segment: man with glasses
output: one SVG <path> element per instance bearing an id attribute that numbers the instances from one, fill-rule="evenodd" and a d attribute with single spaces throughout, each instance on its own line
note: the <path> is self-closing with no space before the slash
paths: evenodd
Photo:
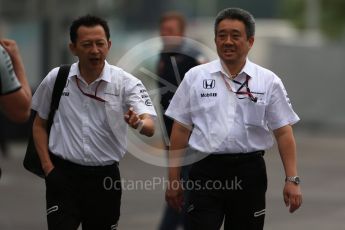
<path id="1" fill-rule="evenodd" d="M 289 211 L 293 212 L 299 208 L 302 202 L 302 198 L 297 170 L 296 147 L 292 129 L 292 125 L 300 120 L 293 110 L 284 87 L 280 78 L 272 72 L 250 61 L 247 56 L 254 42 L 255 24 L 253 16 L 247 11 L 237 8 L 229 8 L 221 11 L 217 16 L 215 22 L 215 42 L 219 59 L 193 68 L 185 76 L 170 104 L 165 114 L 175 119 L 171 135 L 169 180 L 170 184 L 166 192 L 166 200 L 173 208 L 180 210 L 183 203 L 182 186 L 175 186 L 180 177 L 181 165 L 181 159 L 188 144 L 198 155 L 202 155 L 203 159 L 193 164 L 189 174 L 190 178 L 189 188 L 191 188 L 187 211 L 188 230 L 213 230 L 220 229 L 224 220 L 224 229 L 249 230 L 256 230 L 263 229 L 265 214 L 265 196 L 267 188 L 267 178 L 265 164 L 263 157 L 265 150 L 273 145 L 272 131 L 276 139 L 286 175 L 283 193 L 285 204 L 289 207 Z"/>
<path id="2" fill-rule="evenodd" d="M 120 213 L 121 191 L 121 184 L 118 163 L 126 152 L 126 142 L 127 124 L 141 134 L 151 137 L 154 133 L 154 122 L 152 116 L 156 115 L 149 97 L 141 81 L 117 67 L 109 64 L 106 60 L 107 55 L 111 45 L 109 29 L 107 22 L 98 17 L 87 15 L 74 20 L 70 28 L 70 51 L 78 58 L 78 62 L 71 65 L 66 85 L 63 91 L 58 109 L 55 115 L 50 134 L 47 134 L 46 128 L 53 88 L 59 68 L 54 68 L 44 79 L 34 95 L 32 108 L 37 111 L 33 126 L 33 134 L 35 143 L 45 175 L 48 229 L 77 229 L 81 223 L 83 229 L 107 229 L 116 230 Z"/>

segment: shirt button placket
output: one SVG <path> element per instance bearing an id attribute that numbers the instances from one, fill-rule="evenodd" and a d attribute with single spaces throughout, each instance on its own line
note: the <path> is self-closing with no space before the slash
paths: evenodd
<path id="1" fill-rule="evenodd" d="M 90 131 L 89 118 L 87 115 L 89 111 L 90 98 L 86 97 L 85 96 L 83 112 L 82 128 L 83 144 L 83 148 L 84 156 L 87 156 L 90 151 Z M 86 160 L 88 159 L 83 159 Z"/>

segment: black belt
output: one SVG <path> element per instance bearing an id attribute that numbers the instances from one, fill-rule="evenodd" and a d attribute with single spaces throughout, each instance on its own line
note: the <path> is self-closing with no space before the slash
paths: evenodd
<path id="1" fill-rule="evenodd" d="M 222 155 L 232 158 L 232 157 L 235 158 L 242 158 L 251 157 L 260 156 L 264 156 L 265 152 L 264 150 L 257 150 L 259 151 L 255 151 L 246 153 L 230 153 L 214 154 L 215 155 Z"/>
<path id="2" fill-rule="evenodd" d="M 263 150 L 259 150 L 257 151 L 250 152 L 246 153 L 212 153 L 208 155 L 205 159 L 214 159 L 228 161 L 244 161 L 257 158 L 259 157 L 263 157 L 265 153 L 265 151 Z"/>
<path id="3" fill-rule="evenodd" d="M 112 170 L 115 168 L 113 167 L 118 167 L 118 162 L 116 162 L 110 165 L 100 166 L 87 166 L 78 164 L 61 158 L 51 153 L 50 152 L 50 157 L 54 165 L 55 165 L 62 168 L 72 170 L 80 171 L 99 172 L 103 172 L 107 171 Z"/>

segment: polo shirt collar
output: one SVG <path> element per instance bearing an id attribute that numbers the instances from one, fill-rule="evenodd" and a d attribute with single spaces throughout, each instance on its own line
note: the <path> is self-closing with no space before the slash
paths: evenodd
<path id="1" fill-rule="evenodd" d="M 245 73 L 249 76 L 252 77 L 256 77 L 255 65 L 247 58 L 244 66 L 240 72 L 239 75 L 244 72 Z M 212 73 L 216 73 L 221 72 L 227 76 L 228 75 L 226 71 L 225 71 L 223 67 L 220 59 L 218 59 L 211 64 L 209 72 L 212 74 Z"/>
<path id="2" fill-rule="evenodd" d="M 111 73 L 110 69 L 111 69 L 109 64 L 106 60 L 105 63 L 103 70 L 100 75 L 100 79 L 105 81 L 109 83 L 111 82 L 111 76 L 110 71 Z"/>
<path id="3" fill-rule="evenodd" d="M 109 83 L 111 82 L 110 67 L 109 63 L 106 60 L 105 63 L 103 70 L 100 75 L 99 78 L 94 81 L 102 80 L 105 81 Z M 70 78 L 74 76 L 78 77 L 78 78 L 82 79 L 79 68 L 79 61 L 73 64 L 72 64 L 70 72 L 68 78 Z"/>

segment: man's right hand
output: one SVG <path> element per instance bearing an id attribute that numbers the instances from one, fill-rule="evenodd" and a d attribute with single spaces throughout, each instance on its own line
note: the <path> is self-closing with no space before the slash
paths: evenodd
<path id="1" fill-rule="evenodd" d="M 43 164 L 42 168 L 46 177 L 48 176 L 50 172 L 54 169 L 54 166 L 51 162 L 50 164 L 44 165 Z"/>
<path id="2" fill-rule="evenodd" d="M 165 198 L 169 206 L 170 206 L 174 209 L 179 212 L 182 210 L 183 200 L 183 189 L 181 184 L 179 180 L 169 180 L 169 183 L 165 194 Z"/>
<path id="3" fill-rule="evenodd" d="M 168 187 L 165 194 L 166 200 L 171 207 L 178 211 L 181 211 L 184 200 L 183 193 L 183 187 L 180 180 L 182 160 L 184 156 L 184 153 L 188 145 L 188 141 L 191 133 L 191 129 L 185 125 L 176 121 L 175 121 L 172 129 L 171 138 L 170 136 L 171 145 L 169 149 L 169 162 L 168 160 L 169 166 L 168 174 L 169 182 Z"/>
<path id="4" fill-rule="evenodd" d="M 0 43 L 5 49 L 8 53 L 11 58 L 11 60 L 14 56 L 19 55 L 19 50 L 17 45 L 15 41 L 14 40 L 6 39 L 2 39 L 1 38 Z"/>

